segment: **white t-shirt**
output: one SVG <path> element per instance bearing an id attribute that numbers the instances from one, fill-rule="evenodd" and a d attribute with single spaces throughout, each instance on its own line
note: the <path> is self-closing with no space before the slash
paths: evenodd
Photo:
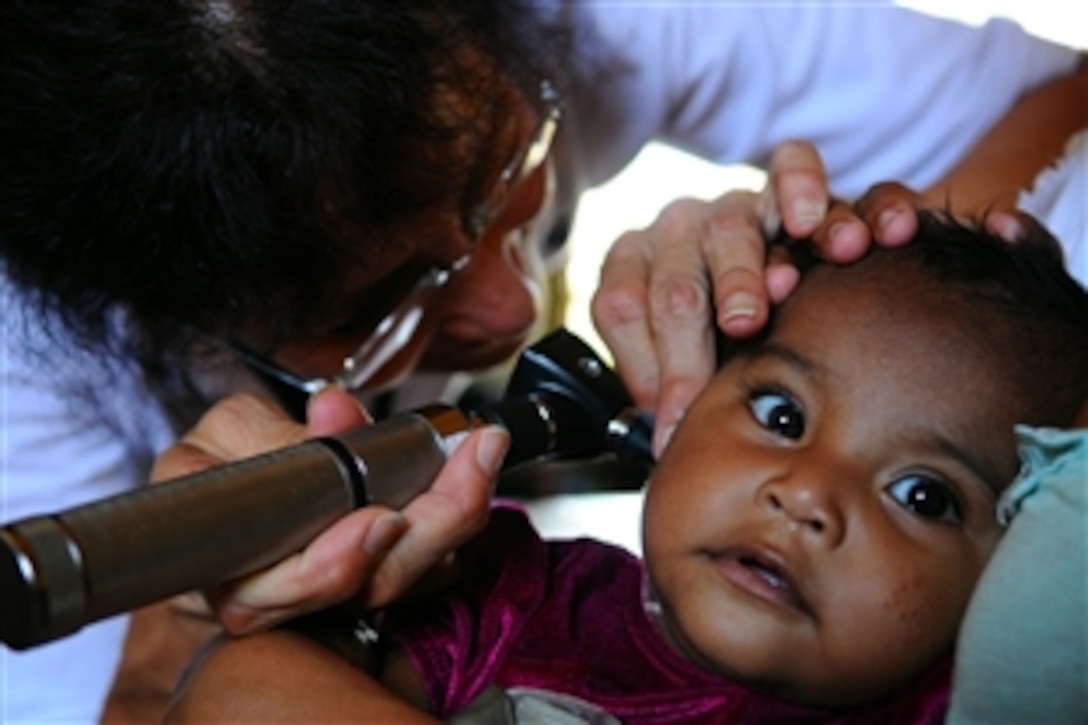
<path id="1" fill-rule="evenodd" d="M 618 172 L 649 140 L 664 140 L 718 161 L 763 163 L 774 146 L 791 137 L 815 141 L 824 154 L 836 193 L 849 196 L 863 191 L 874 180 L 891 177 L 921 188 L 939 178 L 1029 87 L 1074 68 L 1077 53 L 1025 35 L 1010 23 L 993 23 L 980 30 L 919 15 L 892 6 L 836 8 L 820 1 L 804 7 L 776 8 L 754 3 L 723 4 L 586 2 L 567 0 L 554 8 L 577 18 L 580 68 L 591 68 L 567 100 L 568 118 L 559 155 L 559 175 L 568 213 L 579 191 Z M 0 521 L 60 509 L 144 484 L 154 455 L 174 440 L 169 417 L 132 366 L 104 364 L 81 355 L 62 340 L 51 342 L 47 357 L 32 351 L 41 338 L 36 324 L 25 325 L 21 304 L 1 275 L 4 318 L 0 357 Z M 7 723 L 95 722 L 113 678 L 125 630 L 125 618 L 117 618 L 52 644 L 20 654 L 0 647 L 0 721 Z M 59 364 L 64 374 L 47 374 Z"/>

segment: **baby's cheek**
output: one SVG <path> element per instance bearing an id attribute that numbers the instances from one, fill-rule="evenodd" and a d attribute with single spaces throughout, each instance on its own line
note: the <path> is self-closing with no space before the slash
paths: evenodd
<path id="1" fill-rule="evenodd" d="M 889 626 L 888 635 L 894 638 L 902 647 L 932 636 L 932 627 L 934 623 L 935 605 L 927 601 L 925 579 L 918 574 L 898 581 L 888 593 L 888 597 L 881 605 L 881 609 Z"/>
<path id="2" fill-rule="evenodd" d="M 950 604 L 941 597 L 933 596 L 932 585 L 923 575 L 917 573 L 898 580 L 890 589 L 881 606 L 884 620 L 888 626 L 886 634 L 890 647 L 910 648 L 934 644 L 934 636 L 949 637 L 946 616 Z"/>

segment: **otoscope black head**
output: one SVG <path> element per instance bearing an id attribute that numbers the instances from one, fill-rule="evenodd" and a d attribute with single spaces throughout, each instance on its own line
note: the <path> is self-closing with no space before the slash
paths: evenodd
<path id="1" fill-rule="evenodd" d="M 649 418 L 641 416 L 641 425 L 636 427 L 620 426 L 624 430 L 619 434 L 616 422 L 638 417 L 631 399 L 619 378 L 585 342 L 564 329 L 558 329 L 522 353 L 509 382 L 503 399 L 480 410 L 484 417 L 503 424 L 511 431 L 512 447 L 506 458 L 507 467 L 542 455 L 554 458 L 583 458 L 610 452 L 622 453 L 625 458 L 651 460 L 647 436 L 642 434 Z"/>

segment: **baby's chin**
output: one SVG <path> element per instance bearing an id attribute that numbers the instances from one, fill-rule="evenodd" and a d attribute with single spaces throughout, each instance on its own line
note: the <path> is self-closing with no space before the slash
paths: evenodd
<path id="1" fill-rule="evenodd" d="M 740 653 L 735 657 L 705 652 L 696 645 L 693 638 L 686 634 L 677 620 L 663 609 L 653 618 L 659 632 L 673 650 L 686 660 L 728 681 L 742 684 L 765 695 L 802 707 L 840 711 L 856 709 L 888 702 L 908 689 L 912 679 L 902 682 L 873 682 L 859 683 L 857 678 L 847 676 L 807 678 L 801 673 L 772 672 L 774 668 Z"/>

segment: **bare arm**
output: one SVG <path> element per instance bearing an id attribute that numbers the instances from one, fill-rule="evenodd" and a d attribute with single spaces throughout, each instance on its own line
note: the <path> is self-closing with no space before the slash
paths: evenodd
<path id="1" fill-rule="evenodd" d="M 433 723 L 439 721 L 397 695 L 363 669 L 306 636 L 289 630 L 277 630 L 245 637 L 222 639 L 195 662 L 176 693 L 165 719 L 167 723 L 252 722 L 292 721 L 301 722 L 360 722 Z"/>
<path id="2" fill-rule="evenodd" d="M 956 210 L 973 213 L 990 208 L 1013 208 L 1019 191 L 1029 187 L 1039 172 L 1059 159 L 1067 141 L 1073 133 L 1088 126 L 1088 54 L 1084 54 L 1075 74 L 1048 83 L 1026 95 L 983 138 L 952 172 L 936 185 L 925 192 L 926 198 L 941 204 L 947 198 Z"/>
<path id="3" fill-rule="evenodd" d="M 1025 222 L 1022 215 L 1014 209 L 1019 192 L 1030 187 L 1037 175 L 1060 158 L 1071 136 L 1088 125 L 1088 58 L 1087 54 L 1075 73 L 1047 84 L 1023 97 L 1013 109 L 983 137 L 973 151 L 944 179 L 934 186 L 920 193 L 894 182 L 875 185 L 856 205 L 857 211 L 881 241 L 910 239 L 916 229 L 915 209 L 922 207 L 948 208 L 955 213 L 970 216 L 985 216 L 986 226 L 1010 241 L 1021 236 Z M 825 233 L 826 223 L 816 236 Z"/>

